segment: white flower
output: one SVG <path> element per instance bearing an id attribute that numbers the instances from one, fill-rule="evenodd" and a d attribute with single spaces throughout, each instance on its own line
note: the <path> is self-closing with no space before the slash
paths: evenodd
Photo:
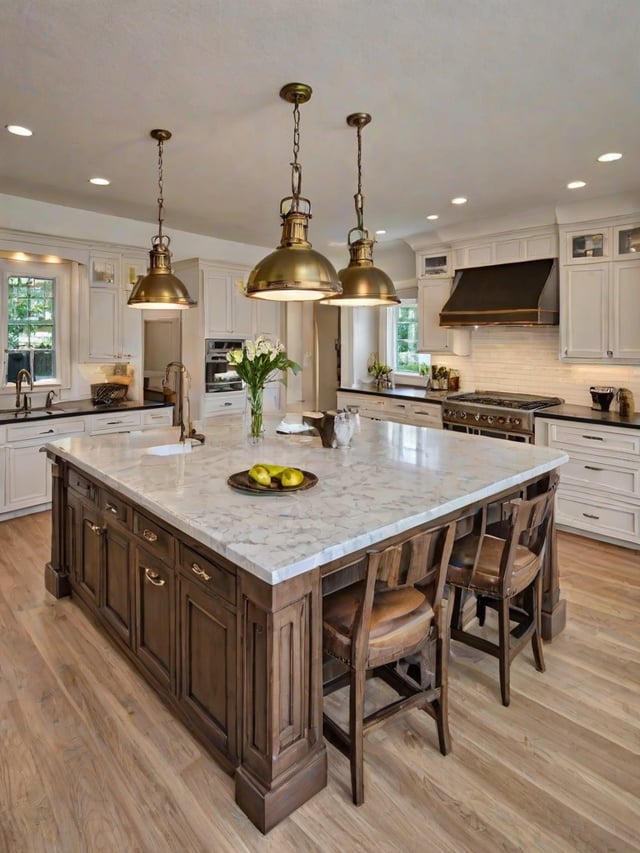
<path id="1" fill-rule="evenodd" d="M 243 353 L 242 349 L 236 349 L 227 353 L 227 361 L 231 364 L 237 365 L 241 363 L 243 359 Z"/>

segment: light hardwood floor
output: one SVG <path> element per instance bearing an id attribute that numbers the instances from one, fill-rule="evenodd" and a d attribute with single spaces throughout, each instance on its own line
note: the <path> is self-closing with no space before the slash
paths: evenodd
<path id="1" fill-rule="evenodd" d="M 49 555 L 49 513 L 0 523 L 0 851 L 65 851 L 224 853 L 228 851 L 438 851 L 640 851 L 640 553 L 564 534 L 559 536 L 563 596 L 568 600 L 568 625 L 563 634 L 545 646 L 547 673 L 536 673 L 528 648 L 512 664 L 512 700 L 509 709 L 500 704 L 496 661 L 454 644 L 450 668 L 450 722 L 454 749 L 448 757 L 439 755 L 434 721 L 416 710 L 371 733 L 365 743 L 365 804 L 358 809 L 351 804 L 348 762 L 329 746 L 329 786 L 263 838 L 233 802 L 233 782 L 200 747 L 121 656 L 69 599 L 55 600 L 43 590 L 43 567 Z"/>

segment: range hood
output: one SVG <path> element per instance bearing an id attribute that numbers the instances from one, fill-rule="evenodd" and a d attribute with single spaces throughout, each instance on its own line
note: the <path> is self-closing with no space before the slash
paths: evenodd
<path id="1" fill-rule="evenodd" d="M 464 269 L 456 272 L 451 295 L 440 314 L 440 326 L 495 325 L 557 325 L 559 321 L 558 288 L 558 259 L 541 259 L 528 261 Z"/>

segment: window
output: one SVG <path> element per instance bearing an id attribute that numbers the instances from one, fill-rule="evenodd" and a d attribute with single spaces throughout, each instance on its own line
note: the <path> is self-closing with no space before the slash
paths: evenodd
<path id="1" fill-rule="evenodd" d="M 55 278 L 41 278 L 27 275 L 19 276 L 9 275 L 8 280 L 8 298 L 7 302 L 8 326 L 8 341 L 7 380 L 13 381 L 16 364 L 28 361 L 28 368 L 35 380 L 55 379 Z"/>
<path id="2" fill-rule="evenodd" d="M 384 316 L 382 332 L 387 345 L 381 348 L 386 354 L 386 361 L 393 369 L 395 382 L 410 384 L 416 384 L 416 380 L 430 367 L 430 356 L 418 352 L 419 342 L 419 328 L 417 300 L 413 298 L 404 298 L 403 297 L 400 305 L 382 310 Z"/>
<path id="3" fill-rule="evenodd" d="M 67 262 L 43 263 L 38 260 L 17 261 L 0 257 L 0 349 L 3 355 L 0 387 L 8 389 L 14 384 L 19 370 L 25 367 L 31 374 L 35 382 L 47 385 L 56 384 L 68 386 L 70 377 L 70 335 L 69 323 L 70 295 L 73 264 Z"/>

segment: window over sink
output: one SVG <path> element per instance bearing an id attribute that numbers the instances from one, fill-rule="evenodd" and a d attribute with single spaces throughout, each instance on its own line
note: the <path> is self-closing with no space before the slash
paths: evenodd
<path id="1" fill-rule="evenodd" d="M 50 384 L 63 384 L 69 372 L 70 346 L 69 325 L 67 316 L 69 311 L 71 282 L 70 263 L 41 263 L 30 260 L 20 261 L 2 258 L 0 262 L 0 344 L 3 354 L 1 387 L 8 390 L 14 386 L 19 369 L 26 368 L 33 377 L 35 383 Z"/>

